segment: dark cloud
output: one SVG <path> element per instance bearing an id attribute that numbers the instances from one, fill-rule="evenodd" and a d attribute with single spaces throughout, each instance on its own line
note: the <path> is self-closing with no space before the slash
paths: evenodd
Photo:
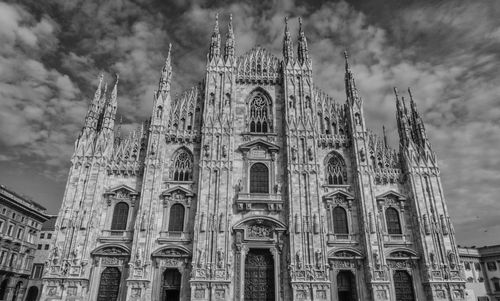
<path id="1" fill-rule="evenodd" d="M 343 82 L 343 49 L 349 50 L 352 65 L 365 105 L 370 128 L 379 129 L 386 123 L 392 144 L 397 147 L 392 86 L 404 89 L 410 85 L 426 122 L 428 133 L 440 160 L 444 188 L 459 240 L 468 243 L 483 243 L 494 238 L 484 233 L 492 233 L 500 227 L 495 221 L 500 206 L 497 202 L 500 161 L 497 150 L 500 145 L 500 107 L 496 105 L 500 94 L 498 61 L 500 51 L 500 6 L 496 0 L 472 1 L 407 1 L 385 0 L 361 1 L 294 1 L 290 0 L 261 2 L 193 1 L 76 1 L 51 0 L 42 2 L 26 0 L 0 4 L 0 170 L 0 181 L 36 196 L 55 213 L 59 205 L 74 141 L 80 130 L 88 103 L 94 91 L 98 74 L 104 72 L 110 82 L 115 72 L 120 74 L 119 97 L 119 114 L 124 116 L 124 129 L 131 129 L 148 116 L 152 103 L 152 97 L 169 43 L 173 43 L 174 93 L 178 93 L 202 80 L 210 34 L 213 27 L 215 13 L 220 12 L 220 25 L 224 38 L 229 13 L 233 14 L 238 54 L 242 54 L 256 45 L 262 45 L 280 57 L 284 17 L 289 15 L 291 31 L 296 35 L 298 15 L 303 17 L 314 67 L 315 83 L 342 103 L 345 97 Z M 22 178 L 32 181 L 34 185 L 25 187 Z"/>

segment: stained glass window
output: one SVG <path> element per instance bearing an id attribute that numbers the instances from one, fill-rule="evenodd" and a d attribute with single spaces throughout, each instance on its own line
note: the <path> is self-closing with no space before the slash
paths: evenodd
<path id="1" fill-rule="evenodd" d="M 335 234 L 348 234 L 348 227 L 347 214 L 344 208 L 338 206 L 333 209 L 333 213 L 334 231 Z"/>
<path id="2" fill-rule="evenodd" d="M 327 181 L 329 185 L 340 185 L 344 184 L 345 168 L 345 164 L 343 160 L 340 156 L 336 154 L 332 154 L 327 163 L 326 171 L 326 175 Z"/>
<path id="3" fill-rule="evenodd" d="M 111 226 L 111 230 L 126 230 L 127 224 L 129 207 L 127 203 L 121 202 L 115 205 L 112 222 Z"/>
<path id="4" fill-rule="evenodd" d="M 183 205 L 179 204 L 174 204 L 170 209 L 170 214 L 168 231 L 173 231 L 182 232 L 184 227 L 184 214 L 185 210 Z"/>
<path id="5" fill-rule="evenodd" d="M 250 193 L 269 193 L 269 173 L 268 169 L 266 165 L 261 163 L 256 163 L 251 166 L 250 171 Z"/>
<path id="6" fill-rule="evenodd" d="M 386 217 L 388 233 L 391 234 L 402 234 L 401 229 L 400 220 L 398 211 L 394 208 L 390 207 L 386 209 Z"/>
<path id="7" fill-rule="evenodd" d="M 174 163 L 173 170 L 173 180 L 176 181 L 188 181 L 192 180 L 192 157 L 190 153 L 183 149 L 181 149 L 176 156 Z"/>
<path id="8" fill-rule="evenodd" d="M 270 109 L 271 104 L 269 99 L 263 93 L 259 92 L 255 92 L 250 102 L 250 119 L 249 117 L 250 132 L 257 133 L 266 133 L 270 131 L 271 118 L 270 117 Z"/>

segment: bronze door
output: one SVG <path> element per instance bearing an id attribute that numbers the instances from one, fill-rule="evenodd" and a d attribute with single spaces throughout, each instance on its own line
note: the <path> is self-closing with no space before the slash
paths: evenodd
<path id="1" fill-rule="evenodd" d="M 338 299 L 340 301 L 355 301 L 356 299 L 356 285 L 354 275 L 349 271 L 340 271 L 337 276 Z"/>
<path id="2" fill-rule="evenodd" d="M 245 277 L 244 300 L 247 301 L 269 301 L 274 300 L 274 262 L 271 253 L 266 249 L 251 249 L 246 256 L 245 265 Z"/>
<path id="3" fill-rule="evenodd" d="M 396 298 L 397 301 L 415 301 L 412 279 L 408 272 L 403 270 L 399 270 L 394 272 L 394 283 Z"/>
<path id="4" fill-rule="evenodd" d="M 116 301 L 118 298 L 119 289 L 120 285 L 121 273 L 118 268 L 114 267 L 107 267 L 102 273 L 98 292 L 97 301 Z"/>

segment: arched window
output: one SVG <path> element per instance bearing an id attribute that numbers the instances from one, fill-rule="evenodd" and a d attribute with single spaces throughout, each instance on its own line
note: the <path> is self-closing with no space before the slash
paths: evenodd
<path id="1" fill-rule="evenodd" d="M 271 103 L 267 96 L 262 93 L 257 91 L 258 92 L 254 92 L 250 101 L 250 109 L 249 120 L 250 132 L 257 133 L 266 133 L 270 131 L 271 119 Z"/>
<path id="2" fill-rule="evenodd" d="M 111 225 L 111 230 L 126 230 L 127 224 L 129 207 L 127 203 L 123 202 L 120 202 L 115 205 L 112 222 Z"/>
<path id="3" fill-rule="evenodd" d="M 345 164 L 342 158 L 338 155 L 334 153 L 333 153 L 329 159 L 328 160 L 326 170 L 326 175 L 327 181 L 329 185 L 340 185 L 344 184 L 345 166 Z"/>
<path id="4" fill-rule="evenodd" d="M 261 163 L 256 163 L 251 166 L 250 171 L 250 193 L 269 193 L 269 171 L 266 165 Z"/>
<path id="5" fill-rule="evenodd" d="M 193 176 L 192 168 L 193 164 L 192 163 L 192 157 L 190 153 L 184 149 L 180 149 L 175 158 L 173 168 L 173 181 L 188 181 L 192 180 L 192 174 Z"/>
<path id="6" fill-rule="evenodd" d="M 185 210 L 183 205 L 179 204 L 175 204 L 171 206 L 170 211 L 169 224 L 168 231 L 178 232 L 182 232 L 184 227 L 184 214 Z"/>
<path id="7" fill-rule="evenodd" d="M 386 218 L 388 233 L 391 234 L 402 234 L 400 222 L 399 214 L 397 210 L 394 208 L 390 207 L 386 209 Z"/>
<path id="8" fill-rule="evenodd" d="M 339 206 L 338 206 L 333 209 L 333 213 L 334 233 L 337 234 L 348 234 L 348 227 L 347 214 L 345 209 Z"/>

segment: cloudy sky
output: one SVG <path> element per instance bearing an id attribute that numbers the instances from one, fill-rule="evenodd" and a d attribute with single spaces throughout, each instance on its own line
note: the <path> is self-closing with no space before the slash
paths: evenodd
<path id="1" fill-rule="evenodd" d="M 427 126 L 428 135 L 439 158 L 446 198 L 460 245 L 481 245 L 499 243 L 500 219 L 500 70 L 500 2 L 496 0 L 468 1 L 403 1 L 399 0 L 307 1 L 253 1 L 233 2 L 229 1 L 63 0 L 18 0 L 0 3 L 0 183 L 29 196 L 47 207 L 51 213 L 57 213 L 63 194 L 74 142 L 81 128 L 88 104 L 96 87 L 98 76 L 102 71 L 110 82 L 114 73 L 120 74 L 118 114 L 123 116 L 123 127 L 126 131 L 148 116 L 152 105 L 152 97 L 169 43 L 173 45 L 174 92 L 179 92 L 195 84 L 203 78 L 206 53 L 216 11 L 220 13 L 221 28 L 224 36 L 229 13 L 233 14 L 238 55 L 260 44 L 280 57 L 284 17 L 289 15 L 291 29 L 296 40 L 297 18 L 302 15 L 312 57 L 316 84 L 340 102 L 345 100 L 343 85 L 343 49 L 350 51 L 352 65 L 365 106 L 369 125 L 379 132 L 384 123 L 388 128 L 392 145 L 397 146 L 394 98 L 391 91 L 394 85 L 403 90 L 410 86 Z"/>

